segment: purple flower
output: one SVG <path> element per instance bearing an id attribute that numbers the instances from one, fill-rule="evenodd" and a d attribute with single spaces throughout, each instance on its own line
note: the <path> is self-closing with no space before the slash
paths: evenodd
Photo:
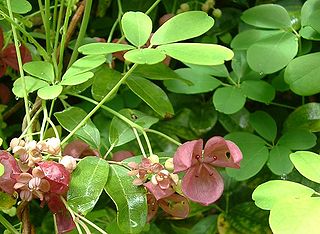
<path id="1" fill-rule="evenodd" d="M 180 146 L 179 147 L 176 152 L 173 159 L 174 167 L 174 173 L 185 172 L 185 175 L 182 180 L 182 190 L 186 197 L 193 201 L 204 205 L 208 205 L 219 199 L 223 192 L 224 186 L 223 179 L 215 168 L 216 167 L 225 167 L 238 168 L 240 167 L 239 163 L 242 159 L 242 154 L 237 145 L 230 141 L 226 140 L 222 137 L 216 136 L 208 140 L 203 151 L 203 140 L 196 140 L 187 142 Z"/>

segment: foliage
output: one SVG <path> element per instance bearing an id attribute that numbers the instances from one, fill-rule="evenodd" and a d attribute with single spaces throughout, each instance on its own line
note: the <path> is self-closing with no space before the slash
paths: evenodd
<path id="1" fill-rule="evenodd" d="M 318 233 L 319 214 L 320 162 L 318 137 L 320 129 L 319 72 L 320 0 L 228 0 L 224 1 L 204 0 L 98 0 L 2 0 L 0 5 L 0 147 L 0 215 L 1 231 L 16 233 L 52 233 L 53 228 L 56 233 L 252 233 Z"/>

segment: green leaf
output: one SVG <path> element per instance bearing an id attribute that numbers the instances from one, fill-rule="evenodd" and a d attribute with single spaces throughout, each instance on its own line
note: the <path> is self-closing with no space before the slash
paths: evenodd
<path id="1" fill-rule="evenodd" d="M 262 80 L 246 80 L 241 83 L 241 89 L 244 95 L 248 97 L 250 99 L 268 104 L 275 98 L 275 91 L 274 87 L 267 82 Z"/>
<path id="2" fill-rule="evenodd" d="M 13 207 L 16 203 L 17 202 L 15 198 L 11 195 L 7 193 L 3 192 L 0 192 L 0 210 L 8 210 Z"/>
<path id="3" fill-rule="evenodd" d="M 318 183 L 320 183 L 320 170 L 319 172 L 320 164 L 320 158 L 319 154 L 316 154 L 312 152 L 304 151 L 300 151 L 290 154 L 290 158 L 295 167 L 300 173 L 301 174 L 308 179 Z"/>
<path id="4" fill-rule="evenodd" d="M 297 108 L 290 114 L 284 123 L 284 127 L 286 130 L 291 129 L 298 129 L 296 128 L 309 130 L 313 132 L 319 132 L 320 130 L 320 103 L 308 103 Z"/>
<path id="5" fill-rule="evenodd" d="M 116 146 L 119 146 L 131 141 L 135 139 L 135 135 L 131 127 L 126 123 L 122 120 L 117 117 L 114 117 L 111 122 L 109 130 L 109 138 L 110 144 L 112 144 Z M 136 110 L 127 109 L 123 109 L 119 111 L 120 114 L 128 119 L 144 128 L 150 128 L 151 126 L 159 121 L 156 117 L 149 116 L 141 112 Z"/>
<path id="6" fill-rule="evenodd" d="M 104 55 L 114 53 L 116 52 L 130 50 L 136 48 L 130 45 L 117 43 L 91 43 L 89 44 L 84 45 L 80 47 L 79 47 L 78 51 L 83 54 L 86 55 Z"/>
<path id="7" fill-rule="evenodd" d="M 47 100 L 52 100 L 58 97 L 61 93 L 63 89 L 63 87 L 62 86 L 58 84 L 59 85 L 52 85 L 50 86 L 48 85 L 41 88 L 37 91 L 37 95 L 42 99 Z"/>
<path id="8" fill-rule="evenodd" d="M 30 93 L 31 93 L 43 87 L 48 86 L 48 83 L 42 80 L 29 76 L 24 76 L 26 88 L 27 94 Z M 14 83 L 13 85 L 13 89 L 12 90 L 15 95 L 16 96 L 22 98 L 24 95 L 23 87 L 24 87 L 22 78 L 18 78 Z"/>
<path id="9" fill-rule="evenodd" d="M 11 4 L 12 13 L 13 12 L 19 14 L 23 14 L 27 13 L 32 10 L 32 5 L 26 0 L 10 0 Z"/>
<path id="10" fill-rule="evenodd" d="M 61 112 L 57 112 L 54 114 L 61 126 L 65 129 L 70 132 L 87 116 L 86 112 L 80 108 L 76 107 L 71 107 Z M 90 118 L 83 127 L 76 131 L 75 135 L 77 136 L 86 142 L 93 147 L 93 148 L 98 149 L 100 145 L 100 135 L 99 131 L 96 127 L 91 121 Z"/>
<path id="11" fill-rule="evenodd" d="M 87 156 L 78 163 L 76 169 L 72 173 L 72 178 L 69 187 L 67 198 L 68 203 L 72 210 L 78 213 L 85 215 L 93 209 L 99 198 L 106 184 L 108 178 L 109 168 L 109 164 L 104 159 L 92 156 Z"/>
<path id="12" fill-rule="evenodd" d="M 301 23 L 302 27 L 308 26 L 311 25 L 310 20 L 311 19 L 314 12 L 318 10 L 320 6 L 320 1 L 318 0 L 307 0 L 303 5 L 301 9 Z"/>
<path id="13" fill-rule="evenodd" d="M 317 138 L 314 134 L 309 131 L 301 129 L 293 129 L 284 133 L 279 140 L 277 144 L 280 145 L 288 147 L 289 149 L 296 150 L 305 150 L 311 148 L 316 145 Z"/>
<path id="14" fill-rule="evenodd" d="M 69 76 L 62 80 L 63 81 L 59 84 L 62 85 L 78 85 L 83 83 L 87 81 L 94 76 L 94 73 L 92 72 L 87 72 L 83 73 L 77 74 L 73 76 Z"/>
<path id="15" fill-rule="evenodd" d="M 274 174 L 282 176 L 290 173 L 294 167 L 290 160 L 289 156 L 291 152 L 291 150 L 285 146 L 278 145 L 280 146 L 274 146 L 270 151 L 269 159 L 267 163 L 267 164 L 269 168 Z"/>
<path id="16" fill-rule="evenodd" d="M 252 195 L 252 198 L 257 206 L 262 209 L 268 210 L 272 210 L 276 203 L 285 201 L 292 198 L 298 199 L 310 197 L 316 192 L 314 190 L 301 184 L 289 181 L 279 180 L 272 180 L 258 186 L 254 191 Z"/>
<path id="17" fill-rule="evenodd" d="M 268 30 L 254 29 L 250 29 L 241 32 L 234 37 L 231 43 L 231 48 L 241 50 L 246 50 L 252 45 L 255 43 L 259 42 L 260 40 L 269 38 L 274 36 L 283 34 L 283 32 L 279 30 Z"/>
<path id="18" fill-rule="evenodd" d="M 319 33 L 320 33 L 320 24 L 318 18 L 319 20 L 320 10 L 315 10 L 317 11 L 312 12 L 311 16 L 310 14 L 309 20 L 310 26 L 314 29 Z"/>
<path id="19" fill-rule="evenodd" d="M 110 68 L 107 66 L 102 66 L 94 75 L 93 82 L 91 90 L 92 95 L 95 100 L 100 101 L 109 93 L 120 80 L 122 76 L 121 73 L 115 70 Z"/>
<path id="20" fill-rule="evenodd" d="M 191 43 L 176 43 L 172 44 L 162 45 L 155 48 L 163 52 L 171 57 L 186 63 L 202 65 L 218 65 L 222 64 L 226 61 L 232 59 L 234 54 L 231 50 L 223 46 L 213 44 Z"/>
<path id="21" fill-rule="evenodd" d="M 224 87 L 216 90 L 213 96 L 213 103 L 215 107 L 217 110 L 226 114 L 231 114 L 235 113 L 241 109 L 244 105 L 246 100 L 246 98 L 242 92 L 241 91 L 241 90 L 235 87 Z"/>
<path id="22" fill-rule="evenodd" d="M 0 177 L 4 174 L 5 170 L 5 168 L 3 164 L 1 162 L 0 165 Z"/>
<path id="23" fill-rule="evenodd" d="M 123 231 L 127 233 L 137 233 L 141 232 L 146 223 L 147 215 L 147 204 L 146 193 L 143 187 L 133 185 L 133 177 L 129 177 L 128 174 L 129 170 L 121 166 L 117 165 L 111 165 L 107 183 L 104 189 L 111 198 L 115 204 L 117 208 L 117 221 L 119 228 Z"/>
<path id="24" fill-rule="evenodd" d="M 221 83 L 220 81 L 207 74 L 202 73 L 197 71 L 190 68 L 182 68 L 180 69 L 175 70 L 176 73 L 185 80 L 190 81 L 191 84 L 184 82 L 186 81 L 180 80 L 166 80 L 165 79 L 164 84 L 168 90 L 172 92 L 179 93 L 191 94 L 204 93 L 211 91 L 215 89 L 222 84 Z"/>
<path id="25" fill-rule="evenodd" d="M 283 234 L 288 234 L 286 233 L 295 234 L 307 233 L 310 234 L 319 234 L 320 210 L 320 198 L 316 197 L 311 198 L 301 199 L 292 199 L 276 204 L 273 208 L 270 213 L 269 221 L 271 229 L 274 233 Z"/>
<path id="26" fill-rule="evenodd" d="M 217 226 L 217 215 L 209 215 L 205 217 L 204 217 L 192 227 L 192 229 L 188 231 L 188 234 L 212 234 L 216 232 Z"/>
<path id="27" fill-rule="evenodd" d="M 239 147 L 243 155 L 243 159 L 240 163 L 240 169 L 226 168 L 226 171 L 228 175 L 239 181 L 247 180 L 257 174 L 262 168 L 266 162 L 268 158 L 269 154 L 268 148 L 265 146 L 265 142 L 261 138 L 254 135 L 250 133 L 244 132 L 234 132 L 227 135 L 224 139 L 230 140 L 236 143 Z"/>
<path id="28" fill-rule="evenodd" d="M 133 73 L 134 74 L 135 74 L 142 77 L 153 80 L 170 80 L 172 79 L 177 80 L 175 79 L 183 81 L 188 82 L 181 77 L 174 71 L 169 67 L 163 63 L 156 63 L 158 64 L 148 65 L 141 65 L 137 66 Z"/>
<path id="29" fill-rule="evenodd" d="M 51 63 L 43 61 L 32 61 L 23 65 L 23 69 L 28 73 L 33 76 L 52 83 L 54 82 L 54 78 L 55 78 L 53 65 Z"/>
<path id="30" fill-rule="evenodd" d="M 228 132 L 245 131 L 249 132 L 253 132 L 253 129 L 249 121 L 250 114 L 248 110 L 244 108 L 241 109 L 241 110 L 233 114 L 228 115 L 221 113 L 219 113 L 219 118 L 218 118 L 220 123 Z"/>
<path id="31" fill-rule="evenodd" d="M 274 142 L 275 139 L 277 134 L 277 126 L 275 121 L 267 112 L 261 111 L 256 111 L 250 115 L 250 123 L 253 127 L 257 133 L 258 133 L 267 140 L 271 142 Z"/>
<path id="32" fill-rule="evenodd" d="M 248 24 L 258 27 L 272 29 L 283 29 L 290 28 L 291 26 L 291 20 L 289 15 L 286 9 L 283 7 L 279 5 L 273 4 L 264 4 L 250 8 L 244 12 L 241 18 L 242 20 Z"/>
<path id="33" fill-rule="evenodd" d="M 296 55 L 298 51 L 298 38 L 293 34 L 289 32 L 282 32 L 281 34 L 277 34 L 273 36 L 261 40 L 255 43 L 248 48 L 247 55 L 247 60 L 250 67 L 255 71 L 264 74 L 268 74 L 273 73 L 280 70 L 286 66 Z"/>
<path id="34" fill-rule="evenodd" d="M 197 72 L 198 72 L 214 76 L 221 77 L 228 77 L 229 74 L 227 69 L 225 65 L 224 64 L 218 65 L 211 65 L 213 66 L 207 65 L 201 65 L 189 64 L 185 64 L 193 70 Z"/>
<path id="35" fill-rule="evenodd" d="M 320 82 L 320 69 L 319 65 L 320 61 L 320 52 L 316 53 L 313 53 L 298 57 L 290 62 L 287 67 L 285 71 L 284 76 L 285 81 L 289 84 L 291 90 L 298 95 L 307 96 L 319 93 L 320 91 L 320 87 L 317 85 L 312 85 Z"/>
<path id="36" fill-rule="evenodd" d="M 164 60 L 166 56 L 165 55 L 165 54 L 158 50 L 150 48 L 147 48 L 143 49 L 137 49 L 131 50 L 125 53 L 124 56 L 125 60 L 129 61 L 133 63 L 142 64 L 150 64 L 150 65 L 158 63 Z"/>
<path id="37" fill-rule="evenodd" d="M 126 83 L 131 90 L 145 102 L 156 112 L 163 117 L 170 116 L 174 114 L 173 108 L 170 101 L 167 96 L 165 92 L 159 87 L 150 81 L 141 77 L 132 75 L 127 79 Z"/>
<path id="38" fill-rule="evenodd" d="M 79 74 L 84 73 L 93 69 L 101 65 L 106 62 L 106 57 L 103 55 L 89 55 L 79 59 L 72 64 L 70 68 L 66 71 L 62 78 L 62 81 L 68 79 L 72 78 L 74 76 Z"/>
<path id="39" fill-rule="evenodd" d="M 213 26 L 214 22 L 213 18 L 209 17 L 206 12 L 200 11 L 188 11 L 190 12 L 185 12 L 177 15 L 173 17 L 161 26 L 153 35 L 151 39 L 151 45 L 159 45 L 171 43 L 188 39 L 196 37 L 201 35 L 209 30 Z"/>
<path id="40" fill-rule="evenodd" d="M 218 217 L 218 233 L 233 234 L 271 234 L 268 224 L 268 212 L 260 209 L 255 206 L 253 202 L 247 202 L 241 203 L 236 205 L 230 209 L 227 215 L 224 213 L 220 213 Z"/>
<path id="41" fill-rule="evenodd" d="M 121 23 L 122 29 L 127 40 L 134 45 L 138 47 L 142 46 L 146 43 L 149 38 L 152 31 L 152 21 L 149 16 L 141 12 L 135 12 L 129 11 L 131 12 L 126 12 L 123 16 L 121 20 Z"/>
<path id="42" fill-rule="evenodd" d="M 191 115 L 189 124 L 191 129 L 200 136 L 206 133 L 212 129 L 215 125 L 217 121 L 218 115 L 217 111 L 214 108 L 209 102 L 208 104 L 204 105 L 198 105 L 193 107 L 193 111 Z"/>

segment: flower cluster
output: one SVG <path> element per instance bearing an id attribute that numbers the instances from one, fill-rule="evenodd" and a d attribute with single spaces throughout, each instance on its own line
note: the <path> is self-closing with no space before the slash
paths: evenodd
<path id="1" fill-rule="evenodd" d="M 48 204 L 49 209 L 56 215 L 59 233 L 72 230 L 75 224 L 71 218 L 68 219 L 68 211 L 61 200 L 60 196 L 65 196 L 68 190 L 71 177 L 70 174 L 76 166 L 76 162 L 74 158 L 70 156 L 60 157 L 61 153 L 60 140 L 57 138 L 50 138 L 44 141 L 25 141 L 17 138 L 13 138 L 10 143 L 10 147 L 13 153 L 18 159 L 17 159 L 7 151 L 0 151 L 0 162 L 4 167 L 4 173 L 0 178 L 0 190 L 12 195 L 18 194 L 22 202 L 28 202 L 34 199 L 38 199 L 41 201 L 41 205 Z M 60 162 L 50 161 L 44 161 L 48 157 L 60 158 Z"/>
<path id="2" fill-rule="evenodd" d="M 223 179 L 216 168 L 221 167 L 239 168 L 242 157 L 242 153 L 236 144 L 221 137 L 215 136 L 208 140 L 203 149 L 203 140 L 200 139 L 187 142 L 179 146 L 173 157 L 167 160 L 164 166 L 157 161 L 149 158 L 143 158 L 140 164 L 131 161 L 128 165 L 132 168 L 129 175 L 138 177 L 133 180 L 134 185 L 143 185 L 148 191 L 148 222 L 156 213 L 159 206 L 166 212 L 176 217 L 183 218 L 188 216 L 189 210 L 188 199 L 203 205 L 208 205 L 213 203 L 221 197 L 224 187 Z M 177 174 L 182 172 L 184 173 L 181 182 Z M 173 173 L 168 172 L 172 169 Z"/>

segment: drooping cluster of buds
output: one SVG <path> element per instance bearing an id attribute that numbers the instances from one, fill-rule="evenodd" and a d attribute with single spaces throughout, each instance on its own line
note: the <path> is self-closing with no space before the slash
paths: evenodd
<path id="1" fill-rule="evenodd" d="M 10 148 L 11 146 L 12 151 L 15 155 L 19 156 L 20 165 L 19 166 L 21 167 L 22 171 L 26 171 L 33 167 L 38 163 L 42 161 L 42 157 L 44 154 L 49 155 L 58 155 L 61 153 L 60 140 L 57 138 L 50 138 L 45 141 L 41 141 L 37 142 L 35 140 L 27 141 L 27 142 L 21 139 L 15 138 L 13 138 L 10 143 Z"/>

